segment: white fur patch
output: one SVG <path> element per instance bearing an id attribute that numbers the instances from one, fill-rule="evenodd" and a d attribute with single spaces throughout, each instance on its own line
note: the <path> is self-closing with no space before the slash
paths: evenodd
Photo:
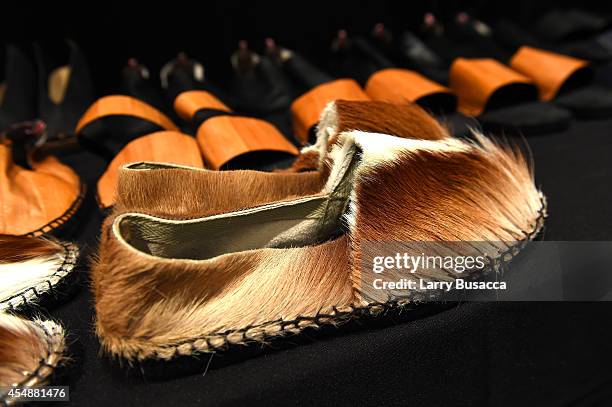
<path id="1" fill-rule="evenodd" d="M 58 254 L 41 258 L 36 258 L 28 261 L 17 263 L 0 264 L 0 302 L 5 300 L 11 296 L 16 292 L 20 292 L 31 286 L 35 286 L 50 277 L 61 265 L 64 259 Z"/>
<path id="2" fill-rule="evenodd" d="M 358 166 L 357 173 L 362 175 L 380 164 L 396 161 L 400 154 L 421 151 L 426 151 L 442 153 L 451 153 L 468 151 L 471 145 L 456 139 L 449 139 L 436 141 L 417 139 L 411 139 L 401 138 L 385 134 L 360 131 L 348 131 L 339 135 L 338 142 L 332 148 L 329 157 L 333 164 L 325 191 L 330 192 L 344 175 L 344 171 L 353 155 L 357 150 L 361 150 L 361 161 Z"/>
<path id="3" fill-rule="evenodd" d="M 16 263 L 0 264 L 0 311 L 18 307 L 30 302 L 35 302 L 40 294 L 48 291 L 57 284 L 73 270 L 78 256 L 78 248 L 74 245 L 68 243 L 64 249 L 53 255 Z"/>
<path id="4" fill-rule="evenodd" d="M 446 153 L 464 152 L 469 150 L 469 145 L 458 139 L 432 140 L 401 138 L 385 134 L 364 132 L 362 131 L 353 131 L 344 133 L 353 138 L 355 143 L 359 146 L 362 151 L 363 160 L 368 166 L 385 161 L 394 161 L 400 153 L 407 153 L 419 151 L 424 151 Z"/>
<path id="5" fill-rule="evenodd" d="M 338 123 L 338 118 L 335 100 L 329 103 L 328 103 L 321 113 L 317 127 L 315 148 L 319 151 L 319 168 L 327 157 L 328 149 L 328 141 L 330 137 L 336 134 Z"/>

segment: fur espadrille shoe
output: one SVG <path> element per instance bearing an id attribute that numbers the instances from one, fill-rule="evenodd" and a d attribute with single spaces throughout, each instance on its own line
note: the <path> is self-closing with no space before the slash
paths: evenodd
<path id="1" fill-rule="evenodd" d="M 175 207 L 173 219 L 165 219 L 143 213 L 121 211 L 122 201 L 104 224 L 98 258 L 92 270 L 97 332 L 105 349 L 113 355 L 132 360 L 154 358 L 169 359 L 175 356 L 214 351 L 232 344 L 265 340 L 324 324 L 328 324 L 410 303 L 414 298 L 393 301 L 368 285 L 373 273 L 361 265 L 368 242 L 457 241 L 488 241 L 487 255 L 494 259 L 507 249 L 506 243 L 531 239 L 541 228 L 545 213 L 544 198 L 534 185 L 532 173 L 523 156 L 515 150 L 478 135 L 471 141 L 447 138 L 440 140 L 417 140 L 357 131 L 338 133 L 325 161 L 330 173 L 319 192 L 230 212 L 201 211 L 189 214 L 185 206 Z M 444 279 L 451 278 L 442 270 L 418 270 L 415 276 Z M 211 199 L 231 194 L 226 185 L 208 186 Z M 206 191 L 186 188 L 182 196 L 183 201 L 199 200 Z M 139 193 L 117 195 L 119 200 Z"/>
<path id="2" fill-rule="evenodd" d="M 30 321 L 8 314 L 0 313 L 0 405 L 14 405 L 20 402 L 18 398 L 11 397 L 10 393 L 11 387 L 32 388 L 48 384 L 56 368 L 62 363 L 66 346 L 63 328 L 55 322 L 39 320 Z"/>

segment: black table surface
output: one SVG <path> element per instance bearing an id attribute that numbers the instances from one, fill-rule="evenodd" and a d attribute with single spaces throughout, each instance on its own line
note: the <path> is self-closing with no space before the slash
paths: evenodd
<path id="1" fill-rule="evenodd" d="M 468 303 L 442 309 L 401 316 L 389 323 L 370 322 L 287 339 L 277 343 L 204 355 L 177 363 L 196 367 L 188 372 L 160 377 L 146 373 L 141 366 L 130 367 L 116 362 L 102 352 L 94 331 L 93 298 L 86 278 L 73 298 L 51 310 L 50 315 L 63 323 L 68 331 L 72 360 L 60 384 L 69 384 L 71 402 L 78 406 L 205 405 L 403 405 L 417 406 L 460 405 L 552 405 L 611 405 L 612 379 L 612 303 Z M 534 156 L 536 181 L 548 198 L 549 210 L 545 233 L 545 240 L 612 240 L 612 124 L 611 120 L 577 121 L 565 132 L 528 138 Z M 94 204 L 95 183 L 105 163 L 91 153 L 79 152 L 65 157 L 89 185 L 86 212 L 74 239 L 80 243 L 86 256 L 95 252 L 101 217 Z M 163 365 L 151 369 L 163 372 Z"/>

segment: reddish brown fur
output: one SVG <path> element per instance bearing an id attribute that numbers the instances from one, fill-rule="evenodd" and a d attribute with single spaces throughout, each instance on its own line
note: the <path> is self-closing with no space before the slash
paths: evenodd
<path id="1" fill-rule="evenodd" d="M 120 175 L 117 191 L 117 212 L 135 211 L 173 219 L 199 217 L 242 209 L 280 200 L 290 199 L 297 196 L 312 195 L 320 192 L 326 180 L 326 172 L 282 173 L 269 173 L 245 170 L 231 171 L 214 171 L 183 169 L 178 168 L 158 170 L 123 170 Z"/>
<path id="2" fill-rule="evenodd" d="M 353 130 L 358 130 L 367 132 L 388 134 L 403 138 L 438 140 L 448 138 L 448 132 L 436 120 L 417 104 L 395 104 L 378 101 L 349 101 L 339 100 L 335 102 L 338 118 L 337 133 Z"/>
<path id="3" fill-rule="evenodd" d="M 227 343 L 241 343 L 246 340 L 240 333 L 225 335 L 219 333 L 257 325 L 253 339 L 260 339 L 259 333 L 279 334 L 282 325 L 272 322 L 281 318 L 291 319 L 301 315 L 313 316 L 321 308 L 363 305 L 363 298 L 356 295 L 361 277 L 362 242 L 373 241 L 513 240 L 526 238 L 538 229 L 542 202 L 525 159 L 512 149 L 501 147 L 476 134 L 478 145 L 445 136 L 433 126 L 428 134 L 433 142 L 401 140 L 379 134 L 342 133 L 332 155 L 340 152 L 349 138 L 367 137 L 371 147 L 381 143 L 380 150 L 363 148 L 354 178 L 352 212 L 348 214 L 350 234 L 321 245 L 278 249 L 264 248 L 231 253 L 200 261 L 154 257 L 122 244 L 111 229 L 114 215 L 105 221 L 98 262 L 92 267 L 92 281 L 96 301 L 97 329 L 106 350 L 129 359 L 153 357 L 171 358 L 176 352 L 190 354 L 194 349 L 208 351 Z M 322 178 L 315 173 L 288 174 L 296 177 L 277 183 L 279 174 L 255 175 L 251 172 L 210 173 L 185 170 L 135 171 L 120 182 L 120 205 L 114 214 L 135 210 L 171 218 L 193 218 L 305 195 L 305 179 L 313 192 L 321 191 Z M 416 127 L 395 122 L 401 135 L 416 134 Z M 143 173 L 153 181 L 147 187 L 139 178 Z"/>
<path id="4" fill-rule="evenodd" d="M 318 151 L 310 150 L 301 153 L 293 163 L 291 167 L 285 170 L 277 171 L 280 172 L 295 172 L 297 173 L 309 171 L 316 171 L 319 166 L 319 155 Z"/>
<path id="5" fill-rule="evenodd" d="M 474 148 L 468 151 L 449 154 L 423 150 L 415 152 L 403 153 L 394 161 L 378 166 L 376 171 L 368 171 L 363 177 L 363 182 L 356 186 L 356 200 L 359 204 L 354 215 L 354 223 L 359 225 L 352 234 L 353 250 L 353 281 L 360 285 L 364 249 L 361 242 L 448 242 L 457 241 L 480 242 L 507 242 L 526 239 L 540 229 L 544 209 L 542 199 L 533 182 L 532 175 L 523 156 L 516 151 L 487 141 L 484 149 Z M 380 205 L 380 197 L 393 197 L 398 199 L 385 199 L 384 205 Z M 369 292 L 371 299 L 376 293 Z"/>
<path id="6" fill-rule="evenodd" d="M 129 359 L 151 357 L 154 353 L 159 357 L 170 358 L 175 352 L 167 345 L 199 337 L 212 337 L 211 341 L 218 340 L 221 332 L 243 328 L 248 325 L 258 325 L 281 318 L 292 319 L 300 315 L 314 315 L 326 304 L 348 305 L 354 300 L 346 269 L 348 264 L 346 238 L 341 238 L 315 247 L 282 249 L 261 249 L 229 254 L 205 261 L 191 262 L 177 259 L 161 262 L 154 258 L 130 252 L 111 235 L 109 218 L 105 225 L 100 248 L 99 261 L 92 267 L 92 284 L 96 300 L 97 330 L 106 349 Z M 202 350 L 212 350 L 205 340 L 194 344 Z M 187 353 L 193 349 L 187 345 Z"/>
<path id="7" fill-rule="evenodd" d="M 61 246 L 50 240 L 42 238 L 35 238 L 23 236 L 0 235 L 0 264 L 7 263 L 14 263 L 27 261 L 36 258 L 49 256 L 57 253 L 62 250 Z"/>

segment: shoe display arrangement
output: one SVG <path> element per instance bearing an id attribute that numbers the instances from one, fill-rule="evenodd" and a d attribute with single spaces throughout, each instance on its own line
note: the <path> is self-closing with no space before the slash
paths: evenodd
<path id="1" fill-rule="evenodd" d="M 606 370 L 611 353 L 610 300 L 612 141 L 612 40 L 609 6 L 536 5 L 521 0 L 515 5 L 445 5 L 430 1 L 410 6 L 384 1 L 310 7 L 273 5 L 218 2 L 193 15 L 168 4 L 162 20 L 151 14 L 99 10 L 99 17 L 53 20 L 41 12 L 27 25 L 9 21 L 15 35 L 7 36 L 0 51 L 0 405 L 20 405 L 40 401 L 86 405 L 517 405 L 609 405 L 608 378 L 593 373 Z"/>

